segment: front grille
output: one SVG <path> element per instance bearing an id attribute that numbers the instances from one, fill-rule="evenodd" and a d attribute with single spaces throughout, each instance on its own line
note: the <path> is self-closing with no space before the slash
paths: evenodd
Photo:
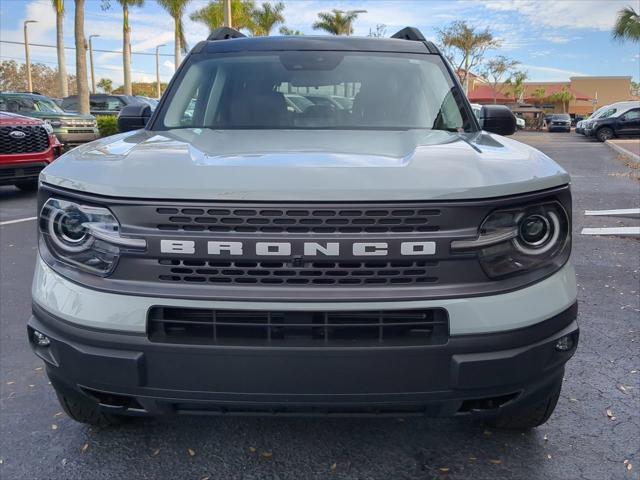
<path id="1" fill-rule="evenodd" d="M 39 152 L 46 151 L 49 146 L 49 137 L 43 126 L 4 126 L 0 128 L 0 154 L 13 154 Z M 19 139 L 11 135 L 12 132 L 22 132 L 25 136 Z"/>
<path id="2" fill-rule="evenodd" d="M 39 164 L 41 165 L 19 166 L 12 166 L 8 168 L 4 168 L 0 167 L 0 180 L 7 179 L 17 178 L 32 177 L 38 177 L 39 173 L 47 164 Z"/>
<path id="3" fill-rule="evenodd" d="M 72 128 L 74 129 L 69 129 L 69 133 L 74 133 L 72 134 L 81 133 L 94 133 L 94 130 L 92 129 Z"/>
<path id="4" fill-rule="evenodd" d="M 166 282 L 231 284 L 294 285 L 320 286 L 343 285 L 359 286 L 364 285 L 401 285 L 434 283 L 438 281 L 434 268 L 438 265 L 438 261 L 361 261 L 339 262 L 316 261 L 297 266 L 290 262 L 205 261 L 201 260 L 159 259 L 158 264 L 164 266 L 164 272 L 158 276 L 159 280 Z"/>
<path id="5" fill-rule="evenodd" d="M 178 208 L 164 207 L 155 209 L 159 221 L 157 228 L 164 231 L 197 231 L 251 233 L 383 233 L 394 232 L 399 233 L 432 232 L 440 230 L 436 220 L 440 213 L 439 209 L 415 208 L 301 208 Z"/>
<path id="6" fill-rule="evenodd" d="M 150 308 L 148 315 L 148 337 L 151 342 L 208 345 L 267 346 L 390 346 L 437 345 L 446 343 L 448 338 L 448 317 L 446 311 L 442 309 L 364 311 L 320 312 L 226 310 L 166 307 Z"/>

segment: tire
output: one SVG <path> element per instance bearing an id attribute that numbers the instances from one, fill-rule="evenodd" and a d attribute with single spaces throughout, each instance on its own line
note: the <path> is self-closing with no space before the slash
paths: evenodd
<path id="1" fill-rule="evenodd" d="M 22 181 L 15 184 L 15 186 L 19 189 L 23 191 L 36 191 L 38 188 L 38 180 L 36 179 L 34 180 Z"/>
<path id="2" fill-rule="evenodd" d="M 485 423 L 495 428 L 513 430 L 528 430 L 539 426 L 543 424 L 549 419 L 557 404 L 561 390 L 561 385 L 558 385 L 543 398 L 534 403 L 512 410 L 495 418 L 489 419 Z"/>
<path id="3" fill-rule="evenodd" d="M 126 421 L 127 417 L 110 414 L 102 412 L 99 408 L 98 403 L 79 394 L 75 394 L 63 393 L 56 390 L 56 394 L 59 402 L 64 411 L 69 417 L 78 422 L 96 426 L 105 427 L 118 425 Z"/>
<path id="4" fill-rule="evenodd" d="M 614 137 L 614 133 L 612 129 L 608 127 L 602 127 L 597 131 L 595 135 L 597 139 L 601 142 L 605 142 L 605 141 L 613 138 Z"/>

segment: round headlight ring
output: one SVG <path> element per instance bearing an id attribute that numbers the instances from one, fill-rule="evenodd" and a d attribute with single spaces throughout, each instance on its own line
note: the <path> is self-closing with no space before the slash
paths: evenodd
<path id="1" fill-rule="evenodd" d="M 546 216 L 538 214 L 532 214 L 524 217 L 520 222 L 518 230 L 519 232 L 519 237 L 528 247 L 537 247 L 544 244 L 550 237 L 552 232 L 552 228 L 548 218 Z"/>
<path id="2" fill-rule="evenodd" d="M 54 210 L 50 213 L 47 224 L 47 230 L 51 239 L 56 246 L 63 251 L 71 253 L 77 253 L 87 250 L 91 245 L 94 239 L 82 225 L 82 218 L 74 217 L 83 215 L 81 211 L 77 210 L 51 209 Z"/>
<path id="3" fill-rule="evenodd" d="M 519 236 L 513 239 L 514 246 L 521 252 L 528 255 L 541 255 L 547 252 L 556 246 L 560 235 L 561 228 L 560 221 L 556 213 L 552 211 L 546 211 L 544 215 L 538 214 L 528 215 L 524 216 L 519 225 Z M 544 223 L 547 230 L 543 236 L 533 242 L 529 242 L 523 238 L 522 227 L 529 218 L 537 222 L 539 218 L 544 219 Z"/>

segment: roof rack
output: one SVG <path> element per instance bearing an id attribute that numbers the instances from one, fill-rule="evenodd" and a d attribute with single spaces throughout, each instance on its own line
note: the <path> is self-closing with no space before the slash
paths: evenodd
<path id="1" fill-rule="evenodd" d="M 235 29 L 228 27 L 220 27 L 215 30 L 208 36 L 207 40 L 210 41 L 224 40 L 236 38 L 242 38 L 247 36 Z"/>
<path id="2" fill-rule="evenodd" d="M 420 31 L 420 30 L 414 27 L 405 27 L 391 36 L 391 38 L 407 40 L 414 41 L 419 41 L 423 42 L 427 40 Z"/>

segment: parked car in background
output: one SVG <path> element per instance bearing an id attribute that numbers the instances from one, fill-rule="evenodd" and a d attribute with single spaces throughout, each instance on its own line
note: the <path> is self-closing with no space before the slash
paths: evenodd
<path id="1" fill-rule="evenodd" d="M 293 113 L 301 113 L 305 111 L 309 107 L 314 105 L 314 103 L 305 97 L 301 95 L 297 94 L 284 94 L 284 98 L 287 105 L 288 110 Z"/>
<path id="2" fill-rule="evenodd" d="M 134 97 L 144 103 L 148 104 L 151 107 L 152 111 L 156 108 L 159 102 L 159 100 L 154 98 L 143 96 L 136 96 Z"/>
<path id="3" fill-rule="evenodd" d="M 41 170 L 61 154 L 62 146 L 54 134 L 51 126 L 40 120 L 7 112 L 0 112 L 0 185 L 14 185 L 23 190 L 36 190 L 38 185 L 38 177 Z"/>
<path id="4" fill-rule="evenodd" d="M 633 108 L 640 108 L 640 101 L 625 101 L 623 102 L 617 102 L 599 109 L 596 114 L 592 115 L 588 121 L 587 120 L 583 126 L 585 136 L 594 136 L 594 125 L 597 120 L 607 118 L 614 118 Z"/>
<path id="5" fill-rule="evenodd" d="M 521 130 L 525 128 L 526 124 L 525 120 L 517 115 L 515 115 L 517 129 Z"/>
<path id="6" fill-rule="evenodd" d="M 634 108 L 624 112 L 619 115 L 604 117 L 595 120 L 590 129 L 591 135 L 602 142 L 617 137 L 640 137 L 640 108 Z"/>
<path id="7" fill-rule="evenodd" d="M 569 114 L 552 114 L 547 121 L 547 128 L 549 132 L 559 131 L 570 132 L 571 130 L 571 118 Z"/>
<path id="8" fill-rule="evenodd" d="M 64 111 L 58 104 L 48 97 L 32 93 L 0 93 L 0 110 L 39 119 L 51 125 L 54 133 L 60 142 L 67 148 L 94 140 L 100 137 L 95 118 L 91 115 L 84 115 Z"/>
<path id="9" fill-rule="evenodd" d="M 125 106 L 137 104 L 149 104 L 135 96 L 108 94 L 90 94 L 90 113 L 93 115 L 108 115 L 117 116 L 121 109 Z M 73 95 L 63 99 L 62 108 L 66 111 L 70 111 L 74 112 L 79 110 L 77 95 Z"/>

